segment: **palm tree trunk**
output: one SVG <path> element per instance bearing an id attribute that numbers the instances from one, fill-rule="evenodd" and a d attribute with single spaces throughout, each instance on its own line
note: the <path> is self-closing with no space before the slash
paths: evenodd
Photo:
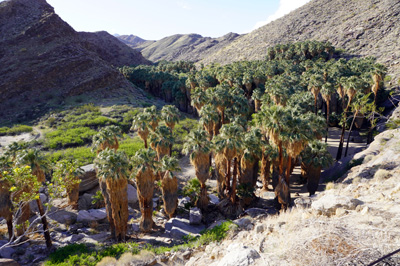
<path id="1" fill-rule="evenodd" d="M 107 217 L 109 221 L 110 227 L 111 237 L 115 239 L 116 236 L 115 231 L 115 225 L 112 212 L 110 197 L 107 191 L 107 186 L 105 181 L 101 180 L 99 180 L 99 184 L 104 200 L 106 209 Z"/>
<path id="2" fill-rule="evenodd" d="M 232 179 L 232 185 L 230 193 L 230 199 L 232 204 L 235 204 L 236 202 L 236 190 L 237 182 L 238 164 L 237 157 L 235 157 L 234 160 Z"/>
<path id="3" fill-rule="evenodd" d="M 148 149 L 148 144 L 147 139 L 144 139 L 144 143 L 145 149 Z"/>
<path id="4" fill-rule="evenodd" d="M 231 168 L 231 160 L 227 159 L 227 166 L 225 180 L 225 189 L 228 194 L 226 195 L 229 195 L 230 189 L 231 191 L 230 184 Z"/>
<path id="5" fill-rule="evenodd" d="M 263 190 L 267 191 L 268 189 L 269 182 L 270 176 L 270 160 L 268 160 L 267 156 L 266 156 L 263 154 L 261 162 L 261 175 L 263 186 Z"/>
<path id="6" fill-rule="evenodd" d="M 115 239 L 118 241 L 125 241 L 127 231 L 128 217 L 129 216 L 128 212 L 127 189 L 127 179 L 121 178 L 117 180 L 110 178 L 106 180 L 107 190 L 110 197 L 111 206 L 112 210 L 112 217 L 114 222 L 115 228 Z"/>
<path id="7" fill-rule="evenodd" d="M 349 131 L 349 133 L 346 145 L 345 154 L 345 158 L 347 155 L 349 145 L 349 141 L 351 136 L 352 130 L 354 123 L 355 120 L 358 113 L 358 110 L 356 110 L 356 111 L 353 118 Z"/>
<path id="8" fill-rule="evenodd" d="M 284 165 L 283 158 L 282 142 L 280 142 L 278 146 L 279 154 L 279 175 L 281 176 L 283 173 L 283 163 Z"/>
<path id="9" fill-rule="evenodd" d="M 350 100 L 351 102 L 350 98 L 349 101 L 345 110 L 344 111 L 344 120 L 341 133 L 341 137 L 340 140 L 337 154 L 336 159 L 338 161 L 340 160 L 342 155 L 344 142 L 345 128 L 346 124 L 347 116 L 348 109 L 350 105 Z"/>
<path id="10" fill-rule="evenodd" d="M 318 95 L 314 96 L 314 101 L 315 111 L 316 116 L 317 114 L 317 99 Z"/>
<path id="11" fill-rule="evenodd" d="M 330 110 L 329 108 L 330 104 L 330 101 L 326 101 L 327 111 L 327 123 L 326 130 L 325 143 L 327 143 L 327 139 L 329 134 L 329 118 L 330 112 L 329 114 Z"/>
<path id="12" fill-rule="evenodd" d="M 48 249 L 51 248 L 52 244 L 51 238 L 49 233 L 47 219 L 45 215 L 42 203 L 40 199 L 40 198 L 36 200 L 41 218 L 43 226 L 44 235 L 46 243 L 46 245 Z"/>
<path id="13" fill-rule="evenodd" d="M 292 168 L 291 165 L 292 163 L 292 159 L 290 155 L 288 155 L 287 167 L 286 172 L 286 182 L 289 186 L 289 182 Z"/>

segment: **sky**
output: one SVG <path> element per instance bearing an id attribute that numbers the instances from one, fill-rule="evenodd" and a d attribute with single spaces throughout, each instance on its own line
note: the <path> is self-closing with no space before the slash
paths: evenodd
<path id="1" fill-rule="evenodd" d="M 231 32 L 242 34 L 247 33 L 265 24 L 286 14 L 311 0 L 201 0 L 83 0 L 46 0 L 49 4 L 53 6 L 57 14 L 77 31 L 87 31 L 91 32 L 104 30 L 112 34 L 128 35 L 132 34 L 147 40 L 158 40 L 169 35 L 196 33 L 206 37 L 219 37 Z"/>

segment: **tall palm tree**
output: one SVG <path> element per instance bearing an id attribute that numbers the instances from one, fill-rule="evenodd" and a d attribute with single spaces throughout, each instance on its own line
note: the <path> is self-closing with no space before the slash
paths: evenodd
<path id="1" fill-rule="evenodd" d="M 312 93 L 314 96 L 314 102 L 315 110 L 315 114 L 317 114 L 317 102 L 318 96 L 322 87 L 324 83 L 324 79 L 322 74 L 317 73 L 312 75 L 311 74 L 309 81 L 308 88 Z"/>
<path id="2" fill-rule="evenodd" d="M 117 150 L 119 146 L 118 138 L 122 137 L 120 127 L 113 125 L 107 127 L 100 130 L 97 134 L 93 136 L 92 142 L 92 146 L 94 150 L 98 153 L 103 150 L 107 148 Z"/>
<path id="3" fill-rule="evenodd" d="M 211 143 L 208 139 L 205 131 L 201 129 L 197 129 L 190 132 L 190 134 L 186 137 L 185 142 L 183 148 L 183 152 L 190 155 L 190 160 L 191 164 L 195 167 L 196 177 L 200 181 L 201 187 L 201 191 L 199 199 L 197 205 L 203 210 L 207 208 L 208 204 L 208 199 L 206 186 L 206 182 L 209 177 L 209 170 L 211 165 L 209 160 L 211 152 Z"/>
<path id="4" fill-rule="evenodd" d="M 320 141 L 315 140 L 310 142 L 301 153 L 302 162 L 301 165 L 301 174 L 303 178 L 307 180 L 307 188 L 310 196 L 314 194 L 318 187 L 321 172 L 322 168 L 329 166 L 333 162 L 333 158 L 327 150 L 327 144 L 323 143 Z"/>
<path id="5" fill-rule="evenodd" d="M 381 86 L 381 83 L 385 76 L 387 71 L 387 69 L 384 65 L 380 64 L 374 64 L 373 68 L 371 72 L 371 75 L 374 82 L 374 85 L 372 86 L 372 90 L 374 94 L 374 101 L 376 104 L 376 100 L 377 94 Z"/>
<path id="6" fill-rule="evenodd" d="M 174 128 L 175 124 L 179 122 L 179 119 L 180 115 L 179 111 L 175 106 L 171 105 L 166 105 L 162 108 L 161 113 L 161 117 L 168 127 L 169 127 L 171 131 L 171 133 Z"/>
<path id="7" fill-rule="evenodd" d="M 160 118 L 155 105 L 153 105 L 153 106 L 145 108 L 142 112 L 149 116 L 149 124 L 151 127 L 153 131 L 157 128 L 159 121 Z"/>
<path id="8" fill-rule="evenodd" d="M 112 217 L 107 217 L 109 218 L 111 230 L 115 230 L 112 234 L 116 240 L 125 241 L 127 231 L 128 215 L 127 185 L 128 169 L 129 163 L 125 154 L 121 151 L 117 151 L 107 148 L 98 154 L 94 162 L 97 169 L 98 169 L 97 173 L 98 177 L 101 181 L 105 181 L 107 187 L 107 191 L 111 204 L 110 206 L 106 205 L 106 208 L 111 207 L 111 210 L 107 210 L 107 216 L 111 213 Z"/>
<path id="9" fill-rule="evenodd" d="M 162 125 L 157 127 L 155 131 L 151 133 L 150 138 L 150 142 L 151 146 L 157 153 L 158 158 L 159 162 L 165 155 L 171 154 L 172 145 L 174 141 L 174 139 L 170 129 L 164 125 Z"/>
<path id="10" fill-rule="evenodd" d="M 176 209 L 178 204 L 178 181 L 176 177 L 173 173 L 175 171 L 180 171 L 179 162 L 177 158 L 173 157 L 166 156 L 162 158 L 160 164 L 161 172 L 165 172 L 161 182 L 162 197 L 163 199 L 165 212 L 171 219 Z"/>
<path id="11" fill-rule="evenodd" d="M 321 93 L 322 97 L 326 103 L 327 108 L 326 111 L 327 111 L 326 118 L 326 131 L 325 142 L 327 142 L 327 140 L 329 133 L 329 122 L 330 110 L 330 106 L 331 98 L 335 91 L 332 83 L 328 82 L 324 84 L 321 89 Z"/>
<path id="12" fill-rule="evenodd" d="M 208 90 L 207 91 L 208 97 L 210 102 L 212 102 L 217 108 L 220 114 L 221 118 L 221 124 L 222 126 L 225 122 L 225 110 L 231 103 L 229 88 L 226 84 L 222 84 Z"/>
<path id="13" fill-rule="evenodd" d="M 262 134 L 260 129 L 252 128 L 244 134 L 243 141 L 243 150 L 242 155 L 240 159 L 240 163 L 241 167 L 240 172 L 239 183 L 244 191 L 243 200 L 245 204 L 249 204 L 254 197 L 253 190 L 255 186 L 257 181 L 259 165 L 259 161 L 262 156 L 262 144 L 261 142 L 262 138 Z"/>
<path id="14" fill-rule="evenodd" d="M 137 192 L 139 200 L 140 208 L 142 215 L 140 223 L 140 227 L 142 231 L 146 232 L 150 231 L 154 223 L 152 218 L 153 202 L 152 200 L 154 191 L 155 173 L 157 167 L 156 164 L 156 153 L 151 149 L 140 149 L 136 153 L 132 159 L 133 167 L 133 176 L 135 177 L 137 188 Z"/>
<path id="15" fill-rule="evenodd" d="M 253 92 L 251 97 L 254 101 L 255 108 L 255 112 L 256 112 L 260 111 L 261 107 L 261 100 L 264 93 L 264 92 L 265 91 L 260 88 L 256 88 Z"/>
<path id="16" fill-rule="evenodd" d="M 151 121 L 150 116 L 147 112 L 143 112 L 141 113 L 137 113 L 133 118 L 131 130 L 137 130 L 139 136 L 144 142 L 145 149 L 149 147 L 148 146 L 147 140 L 150 133 L 149 127 Z"/>
<path id="17" fill-rule="evenodd" d="M 214 144 L 215 146 L 216 152 L 222 154 L 227 163 L 226 168 L 225 187 L 227 188 L 228 196 L 232 204 L 236 204 L 236 188 L 237 184 L 238 164 L 238 157 L 242 151 L 243 145 L 243 135 L 244 131 L 242 127 L 234 123 L 226 124 L 221 127 L 220 134 L 213 139 Z M 233 159 L 233 172 L 231 176 L 231 163 Z M 232 177 L 232 186 L 230 186 L 231 179 Z"/>
<path id="18" fill-rule="evenodd" d="M 212 140 L 213 136 L 218 134 L 218 129 L 217 127 L 220 121 L 220 117 L 217 110 L 215 106 L 211 104 L 206 104 L 200 111 L 200 123 L 202 123 L 205 130 L 207 130 L 210 142 Z"/>
<path id="19" fill-rule="evenodd" d="M 191 105 L 194 106 L 198 113 L 201 109 L 208 100 L 208 99 L 206 91 L 199 87 L 196 87 L 191 93 Z"/>
<path id="20" fill-rule="evenodd" d="M 30 167 L 33 175 L 37 177 L 37 181 L 41 183 L 45 181 L 45 170 L 47 167 L 47 163 L 45 159 L 40 152 L 36 149 L 32 150 L 27 150 L 29 151 L 24 150 L 17 155 L 16 161 L 16 165 L 26 165 Z M 44 235 L 46 241 L 46 245 L 49 249 L 52 245 L 52 243 L 48 229 L 47 217 L 46 219 L 43 205 L 40 198 L 36 200 L 43 225 Z M 28 212 L 28 208 L 27 206 L 25 212 Z"/>

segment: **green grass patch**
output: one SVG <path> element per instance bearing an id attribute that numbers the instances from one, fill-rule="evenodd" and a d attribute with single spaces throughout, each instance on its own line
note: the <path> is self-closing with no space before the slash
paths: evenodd
<path id="1" fill-rule="evenodd" d="M 173 153 L 176 154 L 180 155 L 186 137 L 190 132 L 192 130 L 198 126 L 198 121 L 194 119 L 190 118 L 185 118 L 175 125 L 173 132 L 173 134 L 175 141 L 173 145 Z"/>
<path id="2" fill-rule="evenodd" d="M 124 151 L 128 157 L 129 158 L 130 158 L 135 155 L 135 154 L 139 149 L 144 148 L 144 142 L 140 139 L 141 138 L 137 136 L 133 138 L 129 138 L 129 137 L 120 142 L 119 150 Z"/>
<path id="3" fill-rule="evenodd" d="M 32 132 L 33 130 L 34 129 L 30 126 L 26 125 L 21 125 L 17 124 L 19 125 L 15 125 L 10 128 L 8 127 L 0 127 L 0 136 L 11 135 L 17 135 L 23 133 Z"/>
<path id="4" fill-rule="evenodd" d="M 171 247 L 146 245 L 142 246 L 136 243 L 124 243 L 116 244 L 107 247 L 103 246 L 99 246 L 90 248 L 84 244 L 72 244 L 58 249 L 50 255 L 48 259 L 44 264 L 46 266 L 73 266 L 77 265 L 84 266 L 95 266 L 103 257 L 113 257 L 117 259 L 123 254 L 127 252 L 130 252 L 135 255 L 139 253 L 142 249 L 148 250 L 157 254 L 162 254 L 166 252 L 172 252 L 189 248 L 195 248 L 200 246 L 209 244 L 215 241 L 220 241 L 225 238 L 230 228 L 233 223 L 231 221 L 227 221 L 218 226 L 217 226 L 210 230 L 203 231 L 199 237 L 193 237 L 189 236 L 185 239 L 186 243 L 180 245 L 176 245 Z"/>
<path id="5" fill-rule="evenodd" d="M 68 148 L 63 150 L 59 150 L 51 153 L 48 153 L 47 157 L 49 161 L 55 163 L 59 161 L 59 160 L 68 159 L 72 159 L 76 161 L 79 166 L 82 166 L 93 163 L 93 161 L 95 157 L 95 153 L 91 151 L 91 147 L 87 147 L 83 146 L 85 147 Z"/>

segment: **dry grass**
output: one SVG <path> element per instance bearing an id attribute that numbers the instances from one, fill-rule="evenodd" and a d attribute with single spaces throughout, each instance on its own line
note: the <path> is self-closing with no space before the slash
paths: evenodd
<path id="1" fill-rule="evenodd" d="M 95 266 L 116 266 L 117 260 L 115 258 L 111 257 L 105 257 Z"/>
<path id="2" fill-rule="evenodd" d="M 267 222 L 274 228 L 271 233 L 267 236 L 262 248 L 264 252 L 262 256 L 270 261 L 280 262 L 279 265 L 361 265 L 369 263 L 383 255 L 397 249 L 400 244 L 400 231 L 393 228 L 358 227 L 356 220 L 353 224 L 349 221 L 344 222 L 344 219 L 349 219 L 349 216 L 328 218 L 326 217 L 313 215 L 302 209 L 293 209 L 271 219 Z"/>
<path id="3" fill-rule="evenodd" d="M 366 156 L 365 156 L 363 160 L 363 162 L 364 164 L 369 162 L 375 158 L 375 156 L 371 154 Z"/>
<path id="4" fill-rule="evenodd" d="M 377 181 L 383 181 L 391 177 L 392 176 L 390 171 L 383 169 L 379 169 L 374 175 L 374 179 Z"/>

